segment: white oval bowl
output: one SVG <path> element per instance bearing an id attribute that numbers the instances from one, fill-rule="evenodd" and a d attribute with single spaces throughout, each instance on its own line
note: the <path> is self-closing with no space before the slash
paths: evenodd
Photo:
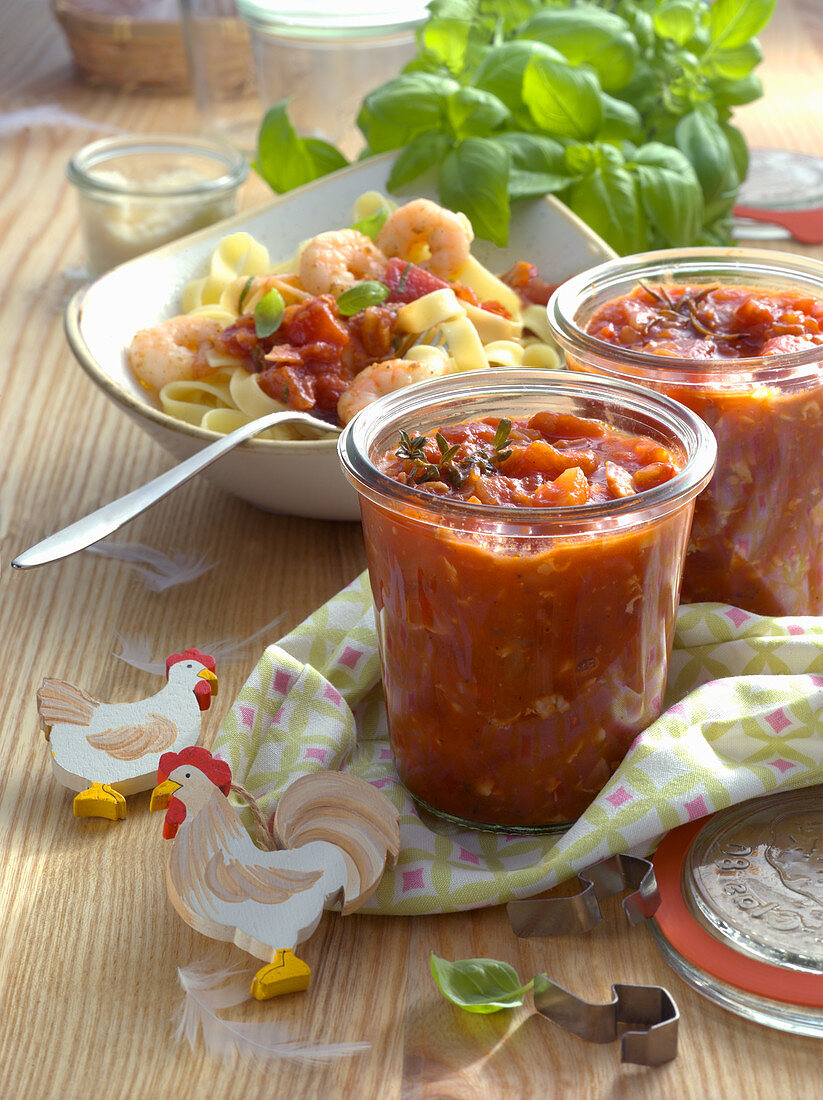
<path id="1" fill-rule="evenodd" d="M 169 453 L 182 460 L 218 438 L 217 433 L 177 420 L 164 412 L 157 401 L 130 373 L 125 353 L 136 331 L 178 314 L 182 292 L 189 281 L 204 274 L 214 249 L 225 235 L 244 230 L 267 246 L 273 261 L 292 255 L 302 241 L 320 232 L 351 224 L 354 202 L 364 191 L 375 190 L 387 193 L 386 185 L 394 154 L 388 154 L 355 165 L 279 197 L 253 211 L 240 214 L 118 266 L 77 293 L 66 308 L 66 335 L 76 358 L 94 382 Z M 357 496 L 344 478 L 337 457 L 336 438 L 320 440 L 250 440 L 205 470 L 203 476 L 223 489 L 265 510 L 292 515 L 335 520 L 359 520 Z M 476 239 L 471 252 L 494 273 L 504 272 L 517 260 L 531 260 L 546 280 L 556 283 L 615 256 L 610 247 L 563 204 L 551 196 L 514 205 L 507 248 Z M 402 201 L 418 195 L 438 199 L 431 181 L 416 181 L 395 198 Z"/>

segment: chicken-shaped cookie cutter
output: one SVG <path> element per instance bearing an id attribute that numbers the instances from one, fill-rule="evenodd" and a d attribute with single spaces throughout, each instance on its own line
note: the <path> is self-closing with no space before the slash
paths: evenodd
<path id="1" fill-rule="evenodd" d="M 200 746 L 161 756 L 150 810 L 166 810 L 162 836 L 174 841 L 166 868 L 167 893 L 176 911 L 195 930 L 214 939 L 230 941 L 265 963 L 252 980 L 251 995 L 259 1000 L 308 988 L 311 969 L 293 954 L 296 946 L 313 934 L 325 909 L 340 909 L 345 916 L 363 905 L 376 889 L 387 865 L 395 864 L 400 846 L 398 812 L 385 796 L 368 782 L 348 773 L 321 771 L 299 777 L 282 794 L 274 817 L 275 850 L 263 850 L 254 843 L 228 798 L 232 785 L 230 766 Z"/>
<path id="2" fill-rule="evenodd" d="M 169 656 L 166 662 L 166 684 L 153 696 L 132 702 L 101 703 L 82 689 L 60 679 L 45 678 L 36 696 L 42 730 L 50 745 L 54 775 L 65 787 L 78 792 L 72 803 L 75 817 L 97 817 L 120 821 L 126 817 L 126 796 L 153 788 L 161 755 L 168 750 L 179 750 L 197 744 L 201 735 L 202 715 L 219 689 L 213 658 L 194 648 Z"/>
<path id="3" fill-rule="evenodd" d="M 666 989 L 656 986 L 612 984 L 612 1000 L 604 1004 L 588 1003 L 542 974 L 535 977 L 534 1002 L 537 1012 L 588 1042 L 605 1043 L 621 1038 L 621 1061 L 651 1066 L 660 1065 L 676 1058 L 679 1012 L 673 999 Z M 583 933 L 596 926 L 602 918 L 599 902 L 626 889 L 633 891 L 623 899 L 622 905 L 630 924 L 635 925 L 651 917 L 660 905 L 660 897 L 652 863 L 640 857 L 620 853 L 593 866 L 577 877 L 582 889 L 570 897 L 528 899 L 510 902 L 507 911 L 513 930 L 520 937 L 548 936 Z M 619 1025 L 626 1025 L 621 1034 Z"/>

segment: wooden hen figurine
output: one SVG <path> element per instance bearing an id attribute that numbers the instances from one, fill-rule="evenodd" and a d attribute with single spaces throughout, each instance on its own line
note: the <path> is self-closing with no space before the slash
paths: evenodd
<path id="1" fill-rule="evenodd" d="M 163 751 L 196 745 L 201 733 L 201 712 L 207 709 L 218 688 L 214 659 L 192 648 L 166 659 L 166 685 L 151 698 L 119 704 L 101 703 L 81 689 L 59 679 L 45 678 L 37 696 L 38 711 L 45 736 L 50 741 L 54 774 L 69 789 L 81 792 L 72 800 L 75 817 L 103 817 L 114 821 L 126 818 L 126 795 L 152 788 Z"/>
<path id="2" fill-rule="evenodd" d="M 395 863 L 400 843 L 397 811 L 383 794 L 363 780 L 346 773 L 322 771 L 298 778 L 282 795 L 275 814 L 275 831 L 283 848 L 271 851 L 260 850 L 252 841 L 227 796 L 231 786 L 231 769 L 200 746 L 161 757 L 151 810 L 167 809 L 162 835 L 174 841 L 167 865 L 167 890 L 174 907 L 190 926 L 211 938 L 231 941 L 267 964 L 256 973 L 250 992 L 259 1000 L 308 988 L 310 968 L 293 954 L 294 947 L 313 933 L 325 908 L 340 908 L 345 915 L 362 905 L 376 889 L 386 865 Z"/>

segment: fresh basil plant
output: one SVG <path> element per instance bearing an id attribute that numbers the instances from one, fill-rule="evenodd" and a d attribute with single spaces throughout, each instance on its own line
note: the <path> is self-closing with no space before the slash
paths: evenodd
<path id="1" fill-rule="evenodd" d="M 731 121 L 734 108 L 760 97 L 763 87 L 753 71 L 763 56 L 755 37 L 773 15 L 775 0 L 577 0 L 431 0 L 429 18 L 418 33 L 418 54 L 402 72 L 365 96 L 357 121 L 367 143 L 362 157 L 397 149 L 388 189 L 397 189 L 435 168 L 441 203 L 468 215 L 478 236 L 506 245 L 512 202 L 551 193 L 557 195 L 619 252 L 727 241 L 735 198 L 747 168 L 747 143 Z M 287 190 L 342 167 L 346 159 L 329 143 L 298 137 L 288 122 L 286 101 L 269 110 L 260 129 L 256 168 L 277 192 Z"/>

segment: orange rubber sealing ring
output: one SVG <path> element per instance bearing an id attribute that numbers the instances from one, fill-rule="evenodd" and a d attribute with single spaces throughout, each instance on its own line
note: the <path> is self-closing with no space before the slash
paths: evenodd
<path id="1" fill-rule="evenodd" d="M 700 926 L 688 909 L 682 893 L 682 869 L 693 839 L 706 823 L 698 820 L 671 831 L 660 844 L 653 858 L 654 869 L 662 901 L 653 918 L 665 938 L 674 949 L 698 969 L 740 990 L 772 1000 L 795 1005 L 822 1008 L 823 1004 L 823 976 L 775 966 L 746 956 L 717 940 Z"/>

